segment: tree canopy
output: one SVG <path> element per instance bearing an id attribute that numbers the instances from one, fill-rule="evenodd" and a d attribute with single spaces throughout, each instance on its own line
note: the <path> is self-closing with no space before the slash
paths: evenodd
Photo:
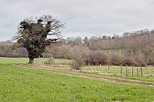
<path id="1" fill-rule="evenodd" d="M 24 20 L 20 22 L 20 27 L 19 27 L 17 36 L 15 36 L 15 37 L 17 41 L 20 45 L 21 47 L 25 47 L 27 50 L 28 51 L 29 63 L 33 63 L 34 58 L 37 58 L 42 56 L 41 54 L 43 53 L 46 47 L 47 46 L 51 44 L 56 42 L 58 40 L 58 36 L 60 34 L 60 30 L 63 26 L 65 24 L 63 24 L 58 20 L 54 18 L 50 15 L 44 15 L 40 17 L 32 17 Z M 56 38 L 48 38 L 48 35 L 53 35 L 57 36 Z"/>

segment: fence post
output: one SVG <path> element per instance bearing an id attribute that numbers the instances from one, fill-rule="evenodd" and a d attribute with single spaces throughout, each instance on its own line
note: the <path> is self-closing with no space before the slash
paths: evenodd
<path id="1" fill-rule="evenodd" d="M 60 68 L 60 63 L 61 62 L 57 63 L 57 68 Z"/>
<path id="2" fill-rule="evenodd" d="M 127 68 L 127 74 L 129 77 L 129 68 Z"/>
<path id="3" fill-rule="evenodd" d="M 96 66 L 96 71 L 98 71 L 97 64 Z"/>
<path id="4" fill-rule="evenodd" d="M 51 62 L 49 62 L 49 66 L 51 66 Z"/>
<path id="5" fill-rule="evenodd" d="M 138 67 L 137 69 L 137 78 L 138 76 Z"/>
<path id="6" fill-rule="evenodd" d="M 120 73 L 122 76 L 122 64 L 121 67 Z"/>
<path id="7" fill-rule="evenodd" d="M 91 72 L 90 68 L 90 64 L 88 64 L 89 69 Z"/>
<path id="8" fill-rule="evenodd" d="M 127 75 L 127 65 L 126 67 L 126 77 Z"/>
<path id="9" fill-rule="evenodd" d="M 102 73 L 101 63 L 100 65 L 100 70 Z"/>
<path id="10" fill-rule="evenodd" d="M 142 67 L 141 69 L 141 79 L 142 77 Z"/>
<path id="11" fill-rule="evenodd" d="M 133 65 L 132 67 L 132 78 L 133 76 Z"/>
<path id="12" fill-rule="evenodd" d="M 146 67 L 147 77 L 148 79 L 148 69 Z"/>
<path id="13" fill-rule="evenodd" d="M 108 65 L 108 71 L 110 75 L 110 67 Z"/>
<path id="14" fill-rule="evenodd" d="M 94 66 L 93 64 L 93 71 L 95 71 Z"/>
<path id="15" fill-rule="evenodd" d="M 153 77 L 153 68 L 151 68 L 151 74 Z"/>

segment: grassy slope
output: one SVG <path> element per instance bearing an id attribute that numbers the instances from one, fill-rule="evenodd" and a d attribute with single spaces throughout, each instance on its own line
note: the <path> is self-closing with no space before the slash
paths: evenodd
<path id="1" fill-rule="evenodd" d="M 13 66 L 6 64 L 0 64 L 0 101 L 15 101 L 13 102 L 22 101 L 74 101 L 113 101 L 117 100 L 122 101 L 146 101 L 150 102 L 154 101 L 154 96 L 153 98 L 154 91 L 154 87 L 126 84 L 114 83 L 110 82 L 106 82 L 98 80 L 83 78 L 72 76 L 62 74 L 58 74 L 49 72 L 45 72 L 31 69 L 29 69 Z"/>

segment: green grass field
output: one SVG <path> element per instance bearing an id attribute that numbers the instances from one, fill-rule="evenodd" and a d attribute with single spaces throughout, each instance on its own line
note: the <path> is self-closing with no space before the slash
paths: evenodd
<path id="1" fill-rule="evenodd" d="M 0 58 L 0 102 L 47 102 L 51 101 L 58 102 L 91 102 L 105 102 L 124 101 L 129 102 L 127 101 L 140 102 L 153 102 L 154 100 L 154 87 L 151 86 L 139 85 L 128 84 L 111 82 L 100 80 L 92 79 L 87 77 L 83 78 L 82 75 L 85 75 L 81 73 L 80 72 L 81 76 L 74 76 L 72 73 L 74 72 L 68 71 L 72 74 L 67 73 L 61 74 L 58 73 L 58 71 L 62 71 L 55 68 L 49 70 L 49 68 L 50 67 L 41 67 L 43 68 L 35 70 L 34 66 L 32 67 L 30 65 L 26 65 L 29 59 L 25 58 Z M 12 65 L 13 64 L 19 64 L 21 63 L 25 65 L 24 66 L 20 67 Z M 68 60 L 57 60 L 57 59 L 54 61 L 61 62 L 71 62 Z M 41 61 L 47 59 L 37 59 L 37 61 L 35 62 Z M 42 71 L 40 70 L 47 69 L 47 70 Z M 84 73 L 88 76 L 90 74 Z M 41 68 L 39 65 L 38 68 Z M 32 69 L 28 69 L 30 68 L 34 68 Z"/>
<path id="2" fill-rule="evenodd" d="M 29 59 L 27 58 L 10 58 L 4 57 L 0 57 L 0 63 L 5 64 L 27 64 Z M 39 62 L 45 61 L 49 58 L 36 58 L 38 59 L 34 59 L 34 63 Z M 55 62 L 71 62 L 71 60 L 61 59 L 54 59 Z"/>

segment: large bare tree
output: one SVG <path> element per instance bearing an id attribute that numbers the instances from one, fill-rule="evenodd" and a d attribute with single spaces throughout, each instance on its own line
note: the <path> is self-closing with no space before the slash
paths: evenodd
<path id="1" fill-rule="evenodd" d="M 21 47 L 25 47 L 27 50 L 28 51 L 29 63 L 32 64 L 34 60 L 34 58 L 37 58 L 41 56 L 41 55 L 44 51 L 46 47 L 47 46 L 51 44 L 51 43 L 55 43 L 58 39 L 58 35 L 60 34 L 60 30 L 63 26 L 65 24 L 63 24 L 58 20 L 54 18 L 50 15 L 44 15 L 40 17 L 32 17 L 24 20 L 20 22 L 20 26 L 18 30 L 17 36 L 15 36 L 15 37 L 17 41 L 20 45 Z M 57 37 L 55 38 L 49 38 L 48 35 L 53 35 Z"/>

